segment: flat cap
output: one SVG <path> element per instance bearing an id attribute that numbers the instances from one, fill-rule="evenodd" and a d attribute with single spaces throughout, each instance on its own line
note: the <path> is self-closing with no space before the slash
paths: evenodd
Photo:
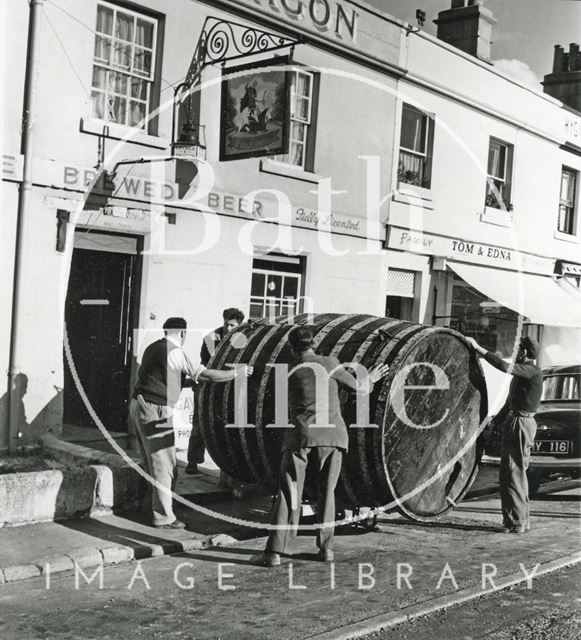
<path id="1" fill-rule="evenodd" d="M 540 346 L 537 340 L 529 336 L 525 336 L 520 340 L 520 345 L 526 352 L 526 353 L 530 358 L 535 359 L 537 358 L 540 350 Z"/>
<path id="2" fill-rule="evenodd" d="M 164 330 L 187 330 L 187 323 L 185 319 L 181 317 L 170 317 L 164 322 L 163 327 Z"/>

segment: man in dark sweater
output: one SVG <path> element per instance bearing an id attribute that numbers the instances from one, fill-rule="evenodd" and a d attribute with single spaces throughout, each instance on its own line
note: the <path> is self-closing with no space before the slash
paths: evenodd
<path id="1" fill-rule="evenodd" d="M 318 486 L 317 521 L 319 526 L 317 533 L 318 559 L 329 562 L 333 560 L 332 544 L 334 533 L 335 507 L 334 492 L 341 470 L 343 453 L 348 449 L 348 432 L 342 416 L 338 390 L 338 384 L 358 393 L 370 393 L 375 382 L 388 373 L 389 366 L 382 365 L 371 370 L 367 378 L 359 381 L 347 372 L 336 357 L 317 355 L 313 349 L 313 335 L 308 327 L 296 327 L 288 334 L 293 358 L 288 391 L 293 427 L 286 432 L 282 449 L 283 453 L 279 475 L 279 489 L 275 504 L 272 522 L 278 528 L 271 530 L 264 552 L 251 557 L 251 563 L 261 566 L 273 566 L 281 564 L 280 553 L 286 553 L 296 533 L 301 511 L 301 502 L 308 460 L 316 466 Z M 328 398 L 320 397 L 320 392 L 325 392 Z"/>
<path id="2" fill-rule="evenodd" d="M 513 376 L 510 386 L 507 401 L 495 418 L 501 429 L 501 451 L 500 474 L 501 501 L 504 527 L 503 531 L 520 534 L 530 529 L 529 514 L 529 492 L 526 472 L 530 462 L 530 451 L 534 441 L 537 427 L 534 415 L 538 408 L 542 392 L 543 379 L 541 370 L 535 363 L 539 350 L 537 341 L 527 336 L 520 341 L 515 364 L 506 362 L 495 354 L 484 349 L 472 338 L 468 339 L 475 351 L 495 368 Z"/>
<path id="3" fill-rule="evenodd" d="M 252 375 L 252 367 L 246 366 L 237 370 L 226 371 L 207 369 L 202 365 L 194 365 L 182 349 L 187 334 L 187 324 L 183 318 L 169 318 L 163 325 L 164 337 L 149 345 L 144 352 L 130 406 L 129 417 L 136 433 L 146 468 L 152 481 L 152 513 L 153 526 L 161 528 L 180 529 L 186 526 L 175 517 L 172 506 L 172 495 L 177 477 L 177 469 L 173 420 L 173 410 L 179 398 L 184 381 L 188 377 L 195 381 L 226 382 L 232 380 L 238 375 Z"/>
<path id="4" fill-rule="evenodd" d="M 204 337 L 200 353 L 200 360 L 202 365 L 206 366 L 215 352 L 218 343 L 229 333 L 244 321 L 244 313 L 238 309 L 234 308 L 228 308 L 223 311 L 223 325 Z M 204 462 L 205 454 L 205 447 L 201 432 L 199 421 L 199 396 L 197 384 L 193 386 L 194 399 L 194 409 L 192 423 L 192 429 L 188 446 L 186 474 L 198 474 L 198 469 L 197 465 Z"/>

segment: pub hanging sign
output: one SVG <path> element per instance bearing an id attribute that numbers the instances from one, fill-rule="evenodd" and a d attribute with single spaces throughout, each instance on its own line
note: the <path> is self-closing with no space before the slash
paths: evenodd
<path id="1" fill-rule="evenodd" d="M 278 57 L 271 60 L 225 69 L 222 85 L 220 135 L 220 161 L 236 160 L 251 157 L 266 156 L 286 153 L 288 148 L 288 124 L 290 81 L 291 75 L 288 69 L 289 57 Z"/>

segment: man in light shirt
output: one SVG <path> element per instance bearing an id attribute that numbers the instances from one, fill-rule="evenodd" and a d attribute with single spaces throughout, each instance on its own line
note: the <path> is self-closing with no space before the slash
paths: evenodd
<path id="1" fill-rule="evenodd" d="M 249 366 L 225 371 L 208 369 L 201 365 L 194 365 L 182 348 L 187 335 L 187 323 L 183 318 L 171 317 L 163 325 L 164 337 L 148 346 L 144 352 L 130 406 L 129 416 L 135 430 L 148 473 L 153 480 L 152 511 L 153 527 L 182 530 L 186 525 L 175 518 L 172 505 L 172 495 L 177 478 L 177 467 L 173 421 L 173 409 L 178 401 L 185 378 L 191 378 L 194 383 L 210 381 L 219 383 L 233 380 L 238 375 L 250 376 L 253 369 Z"/>

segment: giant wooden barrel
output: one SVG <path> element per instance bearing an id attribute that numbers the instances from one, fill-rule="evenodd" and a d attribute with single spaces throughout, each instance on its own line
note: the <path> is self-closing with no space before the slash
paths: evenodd
<path id="1" fill-rule="evenodd" d="M 461 500 L 475 477 L 479 460 L 478 435 L 487 412 L 486 387 L 482 369 L 461 335 L 450 329 L 420 325 L 396 319 L 366 315 L 321 314 L 295 316 L 293 323 L 311 327 L 315 337 L 315 350 L 321 355 L 335 355 L 342 363 L 357 362 L 368 368 L 384 363 L 391 365 L 388 375 L 377 383 L 369 399 L 369 420 L 376 428 L 349 428 L 349 450 L 344 459 L 337 495 L 346 507 L 385 507 L 398 510 L 415 520 L 424 521 L 440 516 Z M 288 334 L 293 327 L 286 318 L 276 321 L 243 324 L 221 342 L 209 364 L 210 368 L 225 369 L 230 365 L 246 363 L 254 366 L 254 373 L 248 380 L 248 424 L 235 424 L 234 383 L 202 385 L 200 396 L 200 424 L 209 453 L 222 470 L 240 481 L 276 486 L 284 429 L 267 426 L 275 423 L 274 403 L 275 373 L 271 365 L 291 362 Z M 347 426 L 356 424 L 356 394 L 341 391 L 342 412 Z M 306 493 L 313 493 L 313 483 L 307 479 Z"/>

